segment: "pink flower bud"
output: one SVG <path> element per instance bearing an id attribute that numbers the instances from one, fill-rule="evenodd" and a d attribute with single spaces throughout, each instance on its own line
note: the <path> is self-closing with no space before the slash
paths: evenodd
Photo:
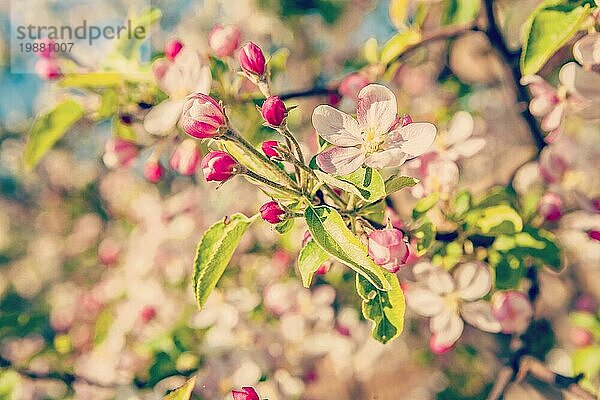
<path id="1" fill-rule="evenodd" d="M 400 126 L 403 127 L 407 125 L 412 123 L 413 121 L 409 114 L 405 114 L 401 117 L 400 121 L 401 120 Z"/>
<path id="2" fill-rule="evenodd" d="M 585 347 L 590 345 L 593 341 L 593 336 L 588 329 L 580 328 L 580 327 L 576 327 L 571 330 L 570 337 L 572 343 L 577 347 Z"/>
<path id="3" fill-rule="evenodd" d="M 191 139 L 187 139 L 178 145 L 171 157 L 170 161 L 170 165 L 172 169 L 183 175 L 189 176 L 194 174 L 200 160 L 201 154 L 195 142 Z"/>
<path id="4" fill-rule="evenodd" d="M 221 128 L 226 127 L 226 117 L 223 109 L 217 101 L 211 97 L 201 93 L 197 93 L 189 98 L 184 105 L 181 121 L 181 125 L 184 131 L 189 135 L 198 138 L 211 138 L 217 136 Z"/>
<path id="5" fill-rule="evenodd" d="M 147 180 L 152 183 L 158 183 L 161 179 L 163 175 L 164 170 L 162 166 L 158 160 L 148 160 L 144 167 L 144 175 Z"/>
<path id="6" fill-rule="evenodd" d="M 36 62 L 35 67 L 36 74 L 42 79 L 47 80 L 54 80 L 62 77 L 62 72 L 61 74 L 60 68 L 57 61 L 53 59 L 47 58 L 41 58 Z"/>
<path id="7" fill-rule="evenodd" d="M 331 266 L 331 264 L 330 262 L 326 262 L 322 264 L 321 264 L 317 270 L 315 272 L 316 275 L 322 275 L 326 274 Z"/>
<path id="8" fill-rule="evenodd" d="M 156 317 L 157 313 L 155 307 L 151 306 L 145 306 L 142 310 L 140 314 L 141 320 L 145 323 L 147 323 L 151 321 Z"/>
<path id="9" fill-rule="evenodd" d="M 183 48 L 184 46 L 182 42 L 178 39 L 171 39 L 166 42 L 164 51 L 165 53 L 165 57 L 169 60 L 173 62 L 175 58 Z"/>
<path id="10" fill-rule="evenodd" d="M 556 221 L 562 216 L 562 212 L 563 204 L 562 199 L 557 194 L 550 192 L 546 192 L 541 198 L 538 203 L 537 210 L 538 214 L 546 220 L 551 222 Z"/>
<path id="11" fill-rule="evenodd" d="M 453 348 L 454 344 L 454 343 L 450 344 L 442 342 L 440 342 L 436 339 L 436 335 L 432 335 L 429 344 L 430 350 L 436 355 L 442 355 L 447 353 Z"/>
<path id="12" fill-rule="evenodd" d="M 591 230 L 587 232 L 589 238 L 596 241 L 600 241 L 600 231 L 598 230 Z"/>
<path id="13" fill-rule="evenodd" d="M 116 264 L 118 262 L 121 251 L 121 247 L 120 243 L 113 239 L 107 238 L 102 241 L 98 247 L 98 255 L 99 261 L 103 264 L 107 266 Z"/>
<path id="14" fill-rule="evenodd" d="M 310 231 L 306 230 L 303 236 L 302 243 L 303 248 L 312 238 Z"/>
<path id="15" fill-rule="evenodd" d="M 241 33 L 238 27 L 234 25 L 223 26 L 221 25 L 215 25 L 209 34 L 209 45 L 217 57 L 228 57 L 233 55 L 239 44 Z"/>
<path id="16" fill-rule="evenodd" d="M 235 390 L 232 391 L 233 400 L 260 400 L 259 396 L 255 389 L 252 387 L 243 387 L 241 391 Z"/>
<path id="17" fill-rule="evenodd" d="M 355 72 L 350 74 L 343 78 L 339 86 L 338 90 L 341 95 L 349 97 L 356 100 L 360 91 L 361 90 L 370 83 L 366 76 L 359 72 Z"/>
<path id="18" fill-rule="evenodd" d="M 276 224 L 283 221 L 286 213 L 276 201 L 270 201 L 261 206 L 259 210 L 263 219 L 268 222 L 272 224 Z"/>
<path id="19" fill-rule="evenodd" d="M 271 141 L 265 141 L 263 142 L 261 147 L 265 155 L 270 158 L 280 159 L 283 157 L 282 156 L 279 151 L 278 147 L 282 145 L 281 144 L 280 142 L 273 140 L 269 140 Z"/>
<path id="20" fill-rule="evenodd" d="M 224 151 L 214 151 L 207 154 L 203 159 L 201 163 L 201 167 L 206 181 L 217 181 L 221 182 L 229 179 L 236 174 L 236 170 L 238 165 L 237 161 Z"/>
<path id="21" fill-rule="evenodd" d="M 597 213 L 600 213 L 600 197 L 596 198 L 591 200 L 591 204 L 594 209 Z"/>
<path id="22" fill-rule="evenodd" d="M 575 310 L 582 312 L 590 313 L 594 314 L 597 312 L 598 306 L 597 302 L 591 295 L 587 294 L 581 294 L 577 299 L 574 306 Z"/>
<path id="23" fill-rule="evenodd" d="M 401 265 L 405 264 L 410 253 L 408 245 L 403 239 L 403 235 L 401 231 L 392 227 L 391 229 L 373 230 L 368 236 L 368 249 L 369 255 L 375 263 L 393 273 L 397 272 Z"/>
<path id="24" fill-rule="evenodd" d="M 37 39 L 36 41 L 39 50 L 35 52 L 36 55 L 41 58 L 48 59 L 52 57 L 55 42 L 52 40 L 47 38 Z"/>
<path id="25" fill-rule="evenodd" d="M 261 113 L 266 122 L 273 126 L 280 126 L 283 122 L 287 114 L 287 110 L 285 105 L 279 96 L 269 96 L 264 102 L 261 109 Z"/>
<path id="26" fill-rule="evenodd" d="M 132 142 L 116 137 L 110 137 L 105 144 L 105 151 L 103 158 L 104 163 L 110 168 L 130 166 L 138 155 L 138 150 L 136 145 Z"/>
<path id="27" fill-rule="evenodd" d="M 261 49 L 257 45 L 252 42 L 249 42 L 243 46 L 239 54 L 239 62 L 242 70 L 249 74 L 258 76 L 262 77 L 265 73 L 265 58 L 263 53 Z"/>
<path id="28" fill-rule="evenodd" d="M 503 333 L 522 333 L 526 329 L 533 314 L 533 308 L 527 296 L 521 292 L 512 290 L 508 291 L 496 292 L 492 298 L 492 314 L 497 319 L 501 326 Z"/>

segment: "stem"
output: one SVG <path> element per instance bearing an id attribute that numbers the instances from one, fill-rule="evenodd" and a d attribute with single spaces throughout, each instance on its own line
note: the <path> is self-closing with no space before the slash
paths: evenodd
<path id="1" fill-rule="evenodd" d="M 299 143 L 289 129 L 286 122 L 285 127 L 280 127 L 276 130 L 285 137 L 287 146 L 291 151 L 293 145 L 300 164 L 304 166 L 304 157 Z M 294 159 L 294 168 L 298 183 L 301 188 L 304 188 L 303 183 L 302 175 L 300 172 L 298 162 L 297 164 Z"/>
<path id="2" fill-rule="evenodd" d="M 509 71 L 513 82 L 513 86 L 516 93 L 517 101 L 521 108 L 520 114 L 526 123 L 537 149 L 538 154 L 546 145 L 544 138 L 544 133 L 542 132 L 536 119 L 529 110 L 529 105 L 531 98 L 526 88 L 520 84 L 522 77 L 519 64 L 520 56 L 522 51 L 516 52 L 511 51 L 506 43 L 495 18 L 493 0 L 485 0 L 483 1 L 487 19 L 487 27 L 484 31 L 490 43 L 496 50 Z"/>
<path id="3" fill-rule="evenodd" d="M 259 151 L 250 143 L 239 134 L 231 129 L 228 129 L 225 138 L 226 138 L 235 142 L 242 146 L 258 159 L 268 168 L 280 176 L 286 181 L 294 188 L 300 190 L 297 186 L 289 176 L 272 162 L 272 161 Z"/>
<path id="4" fill-rule="evenodd" d="M 245 175 L 266 185 L 282 192 L 293 196 L 294 197 L 301 197 L 302 195 L 301 193 L 293 189 L 291 189 L 278 183 L 274 182 L 255 173 L 247 169 L 241 174 Z"/>

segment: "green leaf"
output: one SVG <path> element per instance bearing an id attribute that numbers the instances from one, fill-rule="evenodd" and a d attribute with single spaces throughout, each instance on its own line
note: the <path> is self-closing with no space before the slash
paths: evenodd
<path id="1" fill-rule="evenodd" d="M 442 20 L 443 25 L 464 24 L 473 20 L 478 16 L 481 2 L 478 0 L 446 0 L 444 3 L 444 8 Z"/>
<path id="2" fill-rule="evenodd" d="M 324 251 L 316 244 L 314 240 L 309 240 L 300 252 L 298 260 L 298 265 L 303 285 L 306 288 L 310 287 L 315 271 L 317 271 L 321 265 L 329 259 L 329 254 Z"/>
<path id="3" fill-rule="evenodd" d="M 198 246 L 196 256 L 194 263 L 194 274 L 193 281 L 197 303 L 199 308 L 201 309 L 222 275 L 243 235 L 248 228 L 257 218 L 259 214 L 249 218 L 240 213 L 236 213 L 230 217 L 214 224 L 205 232 Z"/>
<path id="4" fill-rule="evenodd" d="M 556 238 L 551 232 L 527 226 L 523 232 L 518 232 L 511 236 L 504 235 L 498 236 L 493 245 L 494 249 L 501 252 L 510 253 L 519 259 L 532 258 L 534 263 L 541 267 L 545 266 L 557 271 L 561 269 L 562 265 L 562 260 L 560 247 L 556 243 Z"/>
<path id="5" fill-rule="evenodd" d="M 582 373 L 586 374 L 586 380 L 590 381 L 594 381 L 596 377 L 600 374 L 600 346 L 596 345 L 592 345 L 575 351 L 572 357 L 573 368 L 575 374 Z"/>
<path id="6" fill-rule="evenodd" d="M 408 30 L 407 31 L 401 32 L 392 37 L 382 48 L 380 57 L 383 64 L 389 64 L 402 54 L 409 47 L 417 43 L 421 40 L 421 35 L 418 31 Z"/>
<path id="7" fill-rule="evenodd" d="M 122 74 L 111 72 L 92 72 L 92 73 L 68 75 L 59 81 L 60 85 L 67 87 L 92 88 L 102 88 L 120 86 L 123 82 Z"/>
<path id="8" fill-rule="evenodd" d="M 424 218 L 423 223 L 417 228 L 412 231 L 413 236 L 417 239 L 417 251 L 419 255 L 423 255 L 431 246 L 434 243 L 436 234 L 436 227 L 428 218 Z"/>
<path id="9" fill-rule="evenodd" d="M 461 217 L 471 208 L 471 194 L 467 191 L 460 191 L 455 197 L 453 203 L 453 207 L 454 215 L 457 219 Z"/>
<path id="10" fill-rule="evenodd" d="M 369 204 L 361 208 L 360 209 L 359 215 L 365 218 L 370 221 L 383 225 L 386 221 L 385 222 L 385 217 L 386 205 L 384 200 Z"/>
<path id="11" fill-rule="evenodd" d="M 525 39 L 521 56 L 521 70 L 523 75 L 532 75 L 539 71 L 555 52 L 568 42 L 577 32 L 580 28 L 582 23 L 591 12 L 590 6 L 594 5 L 593 0 L 580 0 L 576 1 L 562 0 L 546 0 L 533 11 L 525 25 L 524 35 Z"/>
<path id="12" fill-rule="evenodd" d="M 389 16 L 392 23 L 398 30 L 402 30 L 406 29 L 411 4 L 411 0 L 391 0 L 389 6 Z"/>
<path id="13" fill-rule="evenodd" d="M 403 176 L 394 176 L 389 178 L 389 179 L 385 181 L 385 191 L 387 195 L 389 195 L 395 192 L 408 187 L 412 187 L 419 183 L 419 179 L 411 177 Z"/>
<path id="14" fill-rule="evenodd" d="M 373 38 L 369 38 L 365 43 L 363 47 L 363 51 L 365 59 L 369 64 L 376 64 L 378 61 L 378 44 L 377 39 Z"/>
<path id="15" fill-rule="evenodd" d="M 491 249 L 488 252 L 488 259 L 490 264 L 493 268 L 495 276 L 495 287 L 498 289 L 514 289 L 519 287 L 522 279 L 525 275 L 526 271 L 524 260 L 511 253 L 504 253 Z"/>
<path id="16" fill-rule="evenodd" d="M 359 274 L 356 275 L 356 288 L 358 293 L 363 300 L 362 305 L 362 312 L 365 318 L 373 322 L 373 327 L 372 334 L 375 339 L 384 344 L 399 336 L 403 330 L 404 324 L 404 315 L 406 306 L 405 302 L 405 298 L 396 275 L 385 271 L 385 280 L 390 284 L 391 289 L 384 292 L 377 289 L 369 281 Z"/>
<path id="17" fill-rule="evenodd" d="M 512 234 L 519 232 L 523 229 L 523 222 L 517 211 L 508 205 L 500 204 L 500 205 L 488 207 L 483 209 L 475 209 L 470 211 L 466 216 L 465 220 L 470 227 L 475 229 L 482 234 L 496 235 L 501 234 Z"/>
<path id="18" fill-rule="evenodd" d="M 282 177 L 266 167 L 246 150 L 231 141 L 227 141 L 222 144 L 225 151 L 226 151 L 241 164 L 255 173 L 275 182 L 279 182 Z"/>
<path id="19" fill-rule="evenodd" d="M 29 138 L 24 150 L 24 165 L 27 170 L 32 170 L 38 163 L 47 151 L 51 149 L 56 143 L 75 123 L 83 117 L 84 109 L 79 103 L 73 100 L 65 100 L 59 104 L 51 111 L 37 118 L 34 122 L 29 134 Z"/>
<path id="20" fill-rule="evenodd" d="M 276 231 L 281 234 L 283 234 L 290 231 L 292 228 L 294 224 L 294 220 L 295 219 L 291 218 L 279 223 L 275 226 Z"/>
<path id="21" fill-rule="evenodd" d="M 453 241 L 446 244 L 435 251 L 431 258 L 432 262 L 436 265 L 438 265 L 447 270 L 451 269 L 462 259 L 463 255 L 463 246 L 460 242 Z"/>
<path id="22" fill-rule="evenodd" d="M 339 214 L 332 208 L 325 206 L 316 207 L 308 206 L 305 211 L 305 218 L 310 232 L 314 241 L 326 252 L 334 258 L 345 264 L 363 276 L 377 288 L 383 290 L 387 290 L 391 288 L 390 284 L 385 278 L 383 269 L 372 261 L 368 256 L 368 250 L 356 236 L 349 230 Z"/>
<path id="23" fill-rule="evenodd" d="M 269 66 L 271 77 L 274 77 L 281 72 L 285 71 L 288 59 L 290 54 L 290 50 L 286 48 L 281 48 L 276 51 L 272 53 L 269 61 Z"/>
<path id="24" fill-rule="evenodd" d="M 439 200 L 439 193 L 435 192 L 423 198 L 418 201 L 413 209 L 413 219 L 417 219 L 423 215 L 435 206 Z"/>
<path id="25" fill-rule="evenodd" d="M 363 200 L 369 202 L 374 202 L 386 196 L 385 184 L 379 172 L 369 167 L 362 167 L 350 174 L 343 176 L 334 177 L 317 170 L 315 172 L 318 178 L 329 185 L 337 187 L 354 194 Z"/>
<path id="26" fill-rule="evenodd" d="M 192 393 L 196 383 L 196 376 L 191 377 L 184 385 L 170 392 L 170 393 L 163 397 L 163 400 L 191 400 Z"/>

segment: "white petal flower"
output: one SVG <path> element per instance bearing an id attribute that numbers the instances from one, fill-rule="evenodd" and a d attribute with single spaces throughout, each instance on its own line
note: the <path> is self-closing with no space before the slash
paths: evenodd
<path id="1" fill-rule="evenodd" d="M 321 137 L 333 145 L 317 155 L 317 163 L 322 170 L 330 174 L 343 175 L 353 172 L 363 164 L 375 168 L 398 167 L 408 159 L 416 157 L 424 153 L 435 139 L 436 129 L 431 123 L 413 123 L 397 128 L 398 121 L 396 100 L 394 94 L 384 86 L 372 84 L 367 86 L 359 92 L 357 106 L 357 120 L 334 108 L 326 105 L 321 105 L 314 109 L 312 119 L 313 125 Z"/>
<path id="2" fill-rule="evenodd" d="M 426 262 L 422 262 L 414 265 L 413 272 L 418 282 L 410 286 L 406 293 L 407 305 L 415 312 L 423 316 L 431 317 L 430 326 L 434 341 L 442 347 L 451 346 L 461 335 L 464 327 L 463 319 L 470 324 L 486 332 L 497 332 L 501 331 L 501 326 L 492 313 L 491 303 L 480 299 L 488 293 L 491 287 L 491 273 L 486 266 L 478 262 L 469 262 L 461 264 L 455 268 L 452 276 L 445 270 Z"/>

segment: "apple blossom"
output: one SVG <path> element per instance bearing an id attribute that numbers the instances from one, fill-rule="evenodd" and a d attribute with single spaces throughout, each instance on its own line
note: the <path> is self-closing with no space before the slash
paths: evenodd
<path id="1" fill-rule="evenodd" d="M 283 122 L 287 115 L 287 110 L 285 105 L 279 96 L 269 96 L 264 102 L 261 108 L 261 114 L 267 123 L 271 125 L 276 127 L 280 126 Z"/>
<path id="2" fill-rule="evenodd" d="M 540 154 L 540 157 L 538 163 L 539 172 L 543 179 L 547 183 L 557 183 L 561 181 L 570 164 L 563 151 L 552 145 L 545 147 Z"/>
<path id="3" fill-rule="evenodd" d="M 368 251 L 369 255 L 377 265 L 381 266 L 390 272 L 394 273 L 398 271 L 401 266 L 405 264 L 410 253 L 408 245 L 403 239 L 402 231 L 394 228 L 389 229 L 375 230 L 368 234 Z"/>
<path id="4" fill-rule="evenodd" d="M 328 105 L 320 105 L 314 110 L 312 118 L 313 125 L 321 137 L 333 145 L 317 155 L 317 163 L 321 169 L 327 173 L 338 175 L 345 175 L 353 172 L 364 164 L 374 168 L 396 167 L 402 165 L 407 159 L 416 157 L 424 153 L 434 140 L 436 132 L 435 126 L 429 123 L 412 123 L 403 127 L 389 130 L 397 121 L 397 108 L 395 96 L 389 89 L 381 85 L 371 84 L 362 89 L 358 95 L 357 112 L 358 121 L 346 114 Z"/>
<path id="5" fill-rule="evenodd" d="M 523 333 L 526 329 L 533 315 L 533 308 L 527 296 L 521 292 L 512 290 L 495 293 L 492 298 L 492 313 L 501 325 L 503 333 Z"/>
<path id="6" fill-rule="evenodd" d="M 574 254 L 576 254 L 581 265 L 587 265 L 595 267 L 600 265 L 600 242 L 593 233 L 590 237 L 590 232 L 600 231 L 600 213 L 578 210 L 565 215 L 560 220 L 560 224 L 558 233 L 561 244 Z"/>
<path id="7" fill-rule="evenodd" d="M 151 159 L 147 161 L 144 167 L 144 175 L 147 180 L 152 183 L 156 183 L 161 180 L 164 173 L 164 170 L 161 164 L 158 160 Z"/>
<path id="8" fill-rule="evenodd" d="M 166 58 L 156 60 L 152 66 L 156 82 L 161 90 L 168 95 L 168 99 L 153 107 L 144 118 L 143 126 L 149 133 L 157 135 L 166 135 L 175 127 L 181 116 L 187 96 L 194 93 L 209 93 L 212 80 L 209 66 L 203 64 L 198 52 L 187 47 L 183 47 L 174 57 L 173 62 Z"/>
<path id="9" fill-rule="evenodd" d="M 145 306 L 141 311 L 140 316 L 143 322 L 147 323 L 151 321 L 156 318 L 157 312 L 155 307 L 151 306 Z"/>
<path id="10" fill-rule="evenodd" d="M 259 396 L 255 389 L 252 387 L 242 387 L 242 391 L 234 390 L 232 392 L 233 400 L 260 400 Z"/>
<path id="11" fill-rule="evenodd" d="M 272 224 L 276 224 L 283 221 L 286 213 L 276 201 L 270 201 L 261 206 L 259 210 L 263 219 L 264 220 Z"/>
<path id="12" fill-rule="evenodd" d="M 135 143 L 127 140 L 116 137 L 110 137 L 105 144 L 105 151 L 103 158 L 104 163 L 110 168 L 130 166 L 138 155 L 138 149 Z"/>
<path id="13" fill-rule="evenodd" d="M 206 181 L 217 181 L 221 182 L 229 179 L 237 173 L 236 169 L 239 166 L 236 160 L 227 153 L 223 151 L 214 151 L 209 153 L 202 159 L 201 166 Z"/>
<path id="14" fill-rule="evenodd" d="M 186 139 L 177 146 L 170 159 L 170 165 L 172 169 L 183 175 L 193 175 L 199 163 L 201 155 L 196 143 L 196 142 L 191 139 Z"/>
<path id="15" fill-rule="evenodd" d="M 562 216 L 563 202 L 561 198 L 558 194 L 551 192 L 546 192 L 540 199 L 537 206 L 537 213 L 541 216 L 547 221 L 551 222 L 556 221 Z"/>
<path id="16" fill-rule="evenodd" d="M 238 47 L 241 35 L 240 29 L 234 25 L 229 25 L 225 26 L 218 24 L 213 27 L 213 28 L 209 34 L 209 45 L 210 47 L 217 57 L 230 57 Z"/>
<path id="17" fill-rule="evenodd" d="M 541 129 L 549 133 L 546 140 L 550 142 L 558 136 L 562 129 L 567 103 L 564 94 L 560 93 L 553 87 L 549 84 L 541 77 L 537 75 L 523 77 L 520 82 L 523 85 L 527 85 L 532 95 L 532 99 L 529 105 L 529 109 L 531 114 L 541 119 Z"/>
<path id="18" fill-rule="evenodd" d="M 263 77 L 265 73 L 266 67 L 265 58 L 263 53 L 259 46 L 252 42 L 247 42 L 241 49 L 239 56 L 239 62 L 241 67 L 243 71 L 250 75 L 254 75 L 259 77 Z"/>
<path id="19" fill-rule="evenodd" d="M 447 353 L 454 347 L 454 343 L 450 344 L 447 344 L 442 341 L 438 340 L 437 336 L 433 333 L 430 338 L 429 345 L 431 352 L 435 354 L 436 355 L 442 355 Z"/>
<path id="20" fill-rule="evenodd" d="M 164 54 L 165 52 L 165 57 L 170 61 L 174 61 L 176 57 L 183 48 L 184 46 L 182 42 L 178 39 L 174 38 L 167 41 L 165 45 Z"/>
<path id="21" fill-rule="evenodd" d="M 431 317 L 430 328 L 434 338 L 430 347 L 434 348 L 451 346 L 459 339 L 464 328 L 463 320 L 483 331 L 495 333 L 501 331 L 501 324 L 493 317 L 490 303 L 480 299 L 490 291 L 492 279 L 489 269 L 484 265 L 478 262 L 469 262 L 457 265 L 452 275 L 445 270 L 427 262 L 420 262 L 413 267 L 413 272 L 418 282 L 408 288 L 406 295 L 407 305 L 414 311 L 422 316 Z"/>
<path id="22" fill-rule="evenodd" d="M 198 138 L 211 138 L 219 135 L 221 129 L 227 127 L 227 121 L 224 110 L 218 102 L 210 96 L 198 92 L 197 94 L 190 96 L 183 106 L 183 115 L 181 119 L 181 126 L 188 135 Z"/>

